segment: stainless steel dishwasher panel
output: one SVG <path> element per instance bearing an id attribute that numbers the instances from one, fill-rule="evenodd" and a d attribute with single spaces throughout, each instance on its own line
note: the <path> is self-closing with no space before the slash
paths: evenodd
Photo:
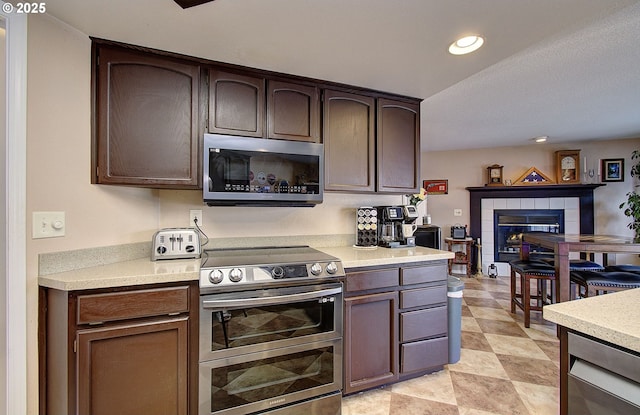
<path id="1" fill-rule="evenodd" d="M 568 345 L 570 364 L 568 379 L 568 414 L 597 415 L 621 415 L 640 414 L 640 356 L 636 355 L 629 351 L 624 350 L 572 333 L 568 333 Z"/>

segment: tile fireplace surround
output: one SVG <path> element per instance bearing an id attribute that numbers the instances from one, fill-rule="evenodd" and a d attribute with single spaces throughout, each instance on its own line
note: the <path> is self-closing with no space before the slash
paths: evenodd
<path id="1" fill-rule="evenodd" d="M 565 213 L 564 233 L 594 233 L 594 215 L 593 190 L 604 184 L 589 184 L 587 185 L 561 185 L 503 186 L 467 187 L 470 194 L 470 234 L 474 239 L 481 238 L 482 252 L 482 264 L 483 272 L 486 276 L 489 265 L 495 263 L 501 276 L 509 275 L 509 267 L 507 263 L 498 262 L 494 261 L 494 210 L 508 209 L 517 210 L 546 209 L 563 209 Z M 477 264 L 477 253 L 474 252 L 473 264 Z"/>

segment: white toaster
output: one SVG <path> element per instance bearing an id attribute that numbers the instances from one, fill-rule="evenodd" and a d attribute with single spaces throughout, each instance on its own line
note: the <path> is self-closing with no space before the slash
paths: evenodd
<path id="1" fill-rule="evenodd" d="M 151 261 L 170 259 L 176 259 L 199 258 L 201 254 L 201 247 L 200 243 L 199 232 L 192 228 L 168 228 L 157 231 L 153 237 L 152 242 Z"/>

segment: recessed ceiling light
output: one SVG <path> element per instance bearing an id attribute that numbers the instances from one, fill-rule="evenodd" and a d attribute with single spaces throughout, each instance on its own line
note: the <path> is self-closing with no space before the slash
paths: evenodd
<path id="1" fill-rule="evenodd" d="M 466 36 L 457 40 L 449 46 L 449 52 L 454 55 L 461 55 L 470 53 L 478 49 L 483 45 L 484 41 L 482 37 L 475 35 Z"/>
<path id="2" fill-rule="evenodd" d="M 548 137 L 549 136 L 539 136 L 532 139 L 537 143 L 542 143 L 547 141 Z"/>

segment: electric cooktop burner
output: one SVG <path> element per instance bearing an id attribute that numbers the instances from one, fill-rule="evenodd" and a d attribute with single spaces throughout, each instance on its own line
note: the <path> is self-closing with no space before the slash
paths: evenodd
<path id="1" fill-rule="evenodd" d="M 202 254 L 202 262 L 200 276 L 200 288 L 220 288 L 227 289 L 248 287 L 251 285 L 266 286 L 270 284 L 290 282 L 291 285 L 310 282 L 318 282 L 344 276 L 344 270 L 341 261 L 337 258 L 315 249 L 307 246 L 290 246 L 282 247 L 230 248 L 205 250 Z"/>

